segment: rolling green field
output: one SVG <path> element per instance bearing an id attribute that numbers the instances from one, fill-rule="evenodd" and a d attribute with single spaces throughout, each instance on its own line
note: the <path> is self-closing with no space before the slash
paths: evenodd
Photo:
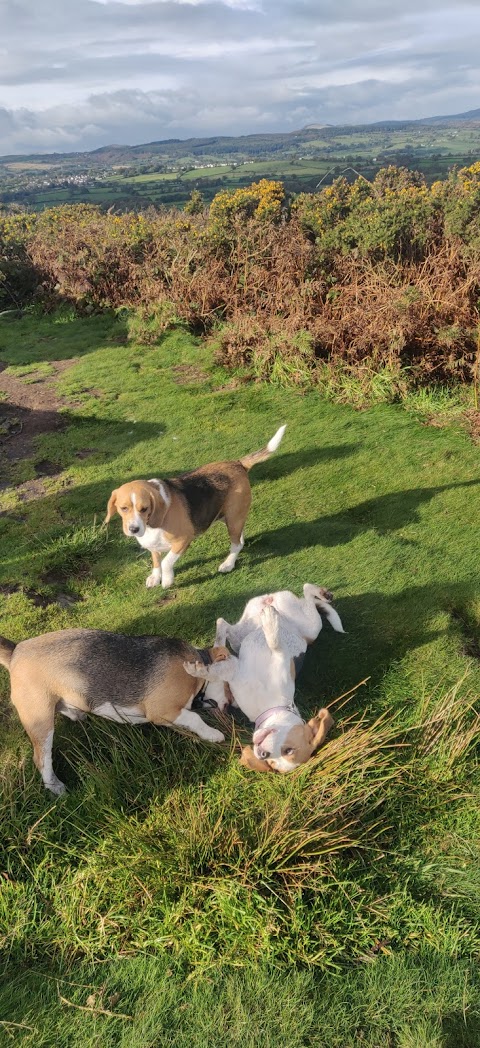
<path id="1" fill-rule="evenodd" d="M 298 702 L 305 716 L 332 702 L 336 726 L 317 758 L 288 777 L 249 774 L 238 764 L 238 738 L 248 737 L 248 725 L 226 721 L 227 742 L 217 747 L 163 728 L 130 728 L 91 718 L 85 726 L 57 718 L 53 763 L 69 792 L 57 802 L 45 792 L 33 764 L 29 744 L 8 702 L 8 674 L 0 670 L 0 948 L 0 1041 L 39 1048 L 260 1045 L 291 1048 L 476 1048 L 480 1039 L 480 779 L 478 774 L 480 613 L 478 582 L 479 452 L 458 422 L 443 428 L 396 404 L 359 411 L 269 384 L 248 382 L 216 365 L 209 347 L 178 329 L 148 347 L 132 340 L 132 318 L 126 310 L 82 319 L 69 312 L 0 319 L 0 358 L 6 378 L 37 390 L 39 410 L 49 383 L 61 400 L 54 424 L 17 454 L 15 411 L 3 425 L 0 531 L 0 633 L 14 640 L 71 625 L 182 636 L 201 646 L 212 641 L 217 616 L 236 619 L 251 595 L 315 582 L 333 589 L 346 634 L 338 636 L 326 626 L 308 653 L 298 684 Z M 146 589 L 147 557 L 121 533 L 118 518 L 101 527 L 110 490 L 129 477 L 168 475 L 222 457 L 237 457 L 264 444 L 283 421 L 289 426 L 276 456 L 252 470 L 253 505 L 238 566 L 230 576 L 217 574 L 228 544 L 220 523 L 194 543 L 177 565 L 173 590 Z"/>
<path id="2" fill-rule="evenodd" d="M 12 199 L 31 209 L 40 210 L 68 203 L 86 202 L 107 207 L 113 206 L 121 210 L 140 210 L 149 206 L 184 206 L 193 189 L 199 188 L 206 204 L 210 203 L 214 196 L 224 189 L 233 190 L 247 186 L 260 178 L 282 180 L 288 193 L 314 192 L 321 182 L 322 187 L 329 185 L 342 173 L 351 180 L 358 173 L 371 181 L 381 168 L 393 164 L 422 172 L 429 183 L 439 179 L 445 179 L 453 166 L 461 167 L 472 163 L 478 159 L 479 153 L 452 148 L 432 155 L 430 148 L 410 150 L 407 142 L 384 150 L 366 149 L 359 136 L 358 146 L 350 141 L 348 152 L 335 151 L 314 159 L 294 159 L 287 157 L 260 159 L 245 163 L 188 167 L 184 170 L 158 171 L 122 176 L 116 174 L 78 186 L 56 186 L 23 190 Z M 0 200 L 10 201 L 9 192 L 0 193 Z"/>

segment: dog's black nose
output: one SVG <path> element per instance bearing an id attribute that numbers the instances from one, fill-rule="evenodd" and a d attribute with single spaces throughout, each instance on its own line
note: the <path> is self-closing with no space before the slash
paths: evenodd
<path id="1" fill-rule="evenodd" d="M 129 528 L 129 532 L 132 534 L 137 534 L 140 530 L 139 526 L 134 525 L 130 525 Z"/>

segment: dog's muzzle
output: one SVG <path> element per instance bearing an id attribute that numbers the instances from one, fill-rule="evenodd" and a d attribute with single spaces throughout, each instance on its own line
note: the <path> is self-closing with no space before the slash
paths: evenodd
<path id="1" fill-rule="evenodd" d="M 296 724 L 303 724 L 304 722 L 297 708 L 293 705 L 270 708 L 260 715 L 255 722 L 253 736 L 252 740 L 254 753 L 257 758 L 262 759 L 262 744 L 268 736 L 277 734 L 279 730 L 292 727 Z"/>

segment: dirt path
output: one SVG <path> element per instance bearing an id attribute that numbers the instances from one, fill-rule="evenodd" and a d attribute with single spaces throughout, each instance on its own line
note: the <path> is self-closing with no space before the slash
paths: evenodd
<path id="1" fill-rule="evenodd" d="M 58 409 L 66 403 L 56 392 L 54 384 L 57 376 L 73 364 L 73 360 L 51 361 L 55 373 L 27 382 L 9 373 L 5 363 L 0 362 L 0 393 L 5 399 L 0 399 L 0 457 L 6 462 L 14 462 L 25 458 L 32 454 L 34 439 L 43 434 L 63 428 L 65 421 Z"/>

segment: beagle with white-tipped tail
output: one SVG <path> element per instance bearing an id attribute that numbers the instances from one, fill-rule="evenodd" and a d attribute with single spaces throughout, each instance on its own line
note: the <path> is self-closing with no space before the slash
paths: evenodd
<path id="1" fill-rule="evenodd" d="M 128 482 L 112 492 L 108 504 L 105 523 L 109 522 L 115 511 L 121 515 L 124 535 L 136 538 L 140 545 L 151 552 L 153 569 L 146 581 L 147 587 L 161 586 L 168 589 L 174 582 L 174 565 L 196 537 L 204 532 L 216 521 L 222 521 L 226 525 L 231 541 L 230 552 L 218 569 L 222 574 L 232 571 L 244 543 L 243 531 L 252 499 L 248 473 L 254 465 L 267 459 L 279 447 L 287 425 L 282 425 L 264 448 L 235 461 L 215 462 L 167 480 L 152 479 Z M 161 562 L 161 553 L 167 554 Z"/>

